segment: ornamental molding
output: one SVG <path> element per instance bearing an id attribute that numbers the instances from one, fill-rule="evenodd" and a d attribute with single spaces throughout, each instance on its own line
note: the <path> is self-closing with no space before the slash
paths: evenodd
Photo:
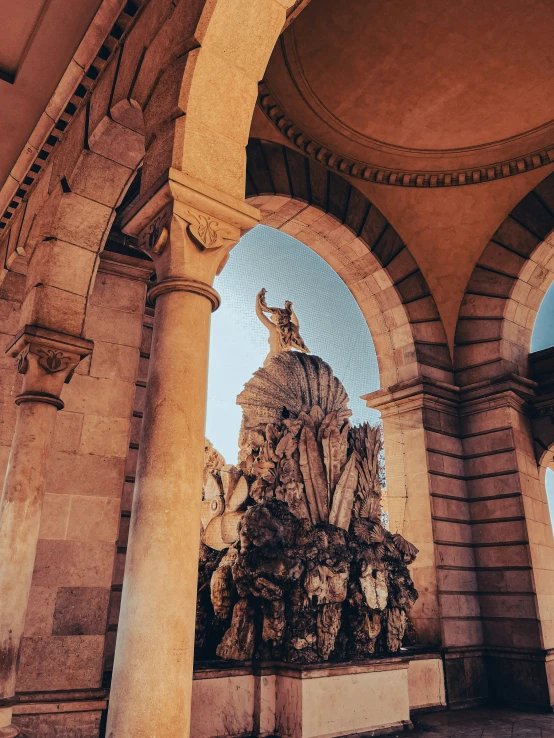
<path id="1" fill-rule="evenodd" d="M 361 161 L 337 153 L 312 137 L 298 126 L 288 115 L 265 80 L 259 83 L 258 103 L 261 109 L 273 126 L 288 139 L 292 147 L 329 168 L 343 175 L 379 184 L 404 187 L 416 187 L 421 188 L 459 186 L 477 184 L 502 179 L 524 173 L 554 163 L 554 143 L 532 151 L 524 155 L 469 168 L 455 168 L 430 170 L 406 168 L 397 169 Z"/>

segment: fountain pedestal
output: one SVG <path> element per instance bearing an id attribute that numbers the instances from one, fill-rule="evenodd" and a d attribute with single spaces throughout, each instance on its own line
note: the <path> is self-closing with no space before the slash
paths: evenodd
<path id="1" fill-rule="evenodd" d="M 191 738 L 202 738 L 252 736 L 279 736 L 283 738 L 328 738 L 341 735 L 370 736 L 411 729 L 410 710 L 422 708 L 438 708 L 445 703 L 442 661 L 438 653 L 419 653 L 346 663 L 323 663 L 308 665 L 268 662 L 240 664 L 209 662 L 195 666 L 192 707 Z"/>

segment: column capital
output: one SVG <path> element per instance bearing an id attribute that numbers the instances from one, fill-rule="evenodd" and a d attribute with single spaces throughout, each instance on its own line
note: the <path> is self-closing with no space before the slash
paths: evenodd
<path id="1" fill-rule="evenodd" d="M 209 298 L 215 310 L 219 300 L 211 285 L 226 263 L 231 249 L 238 241 L 242 235 L 259 222 L 259 211 L 242 201 L 231 197 L 175 169 L 170 169 L 127 210 L 122 219 L 122 231 L 137 238 L 138 247 L 153 259 L 156 269 L 157 283 L 152 289 L 151 302 L 160 294 L 184 289 Z"/>
<path id="2" fill-rule="evenodd" d="M 92 352 L 93 346 L 92 341 L 32 325 L 25 325 L 17 334 L 7 348 L 6 353 L 17 360 L 18 372 L 23 375 L 23 390 L 15 399 L 16 405 L 25 402 L 42 402 L 53 405 L 60 410 L 64 406 L 60 396 L 63 384 L 69 381 L 75 368 L 81 360 Z"/>
<path id="3" fill-rule="evenodd" d="M 380 411 L 383 417 L 401 412 L 406 412 L 432 404 L 441 406 L 444 411 L 456 412 L 457 405 L 459 401 L 460 389 L 456 386 L 422 375 L 413 378 L 362 396 L 361 399 L 365 400 L 367 407 Z"/>

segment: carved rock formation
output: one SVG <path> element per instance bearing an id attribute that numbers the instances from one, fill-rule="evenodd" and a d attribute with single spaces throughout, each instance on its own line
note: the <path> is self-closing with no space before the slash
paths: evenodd
<path id="1" fill-rule="evenodd" d="M 327 363 L 317 357 L 291 351 L 271 355 L 263 368 L 256 372 L 237 399 L 243 410 L 238 467 L 227 466 L 210 444 L 207 448 L 202 523 L 202 545 L 220 552 L 216 559 L 201 555 L 201 588 L 210 579 L 211 608 L 203 607 L 204 622 L 197 626 L 197 647 L 202 654 L 213 648 L 220 658 L 238 660 L 257 658 L 307 663 L 358 658 L 399 650 L 409 622 L 409 612 L 417 597 L 408 569 L 418 550 L 398 534 L 391 534 L 381 523 L 382 444 L 380 427 L 351 426 L 347 394 Z"/>

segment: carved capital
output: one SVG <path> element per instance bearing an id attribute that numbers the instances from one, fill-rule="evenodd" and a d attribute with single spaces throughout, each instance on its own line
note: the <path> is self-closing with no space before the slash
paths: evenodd
<path id="1" fill-rule="evenodd" d="M 31 325 L 26 325 L 15 337 L 6 349 L 6 353 L 16 359 L 18 372 L 23 375 L 23 390 L 15 399 L 16 405 L 25 402 L 42 402 L 53 405 L 59 409 L 64 408 L 60 396 L 63 385 L 70 380 L 75 368 L 83 358 L 92 352 L 93 342 L 91 341 Z"/>
<path id="2" fill-rule="evenodd" d="M 193 283 L 203 283 L 209 287 L 228 259 L 230 250 L 238 241 L 242 234 L 258 223 L 259 212 L 243 202 L 230 197 L 191 178 L 176 170 L 171 169 L 141 197 L 123 217 L 123 232 L 137 237 L 138 247 L 150 256 L 155 263 L 158 282 L 173 280 L 187 280 Z"/>

